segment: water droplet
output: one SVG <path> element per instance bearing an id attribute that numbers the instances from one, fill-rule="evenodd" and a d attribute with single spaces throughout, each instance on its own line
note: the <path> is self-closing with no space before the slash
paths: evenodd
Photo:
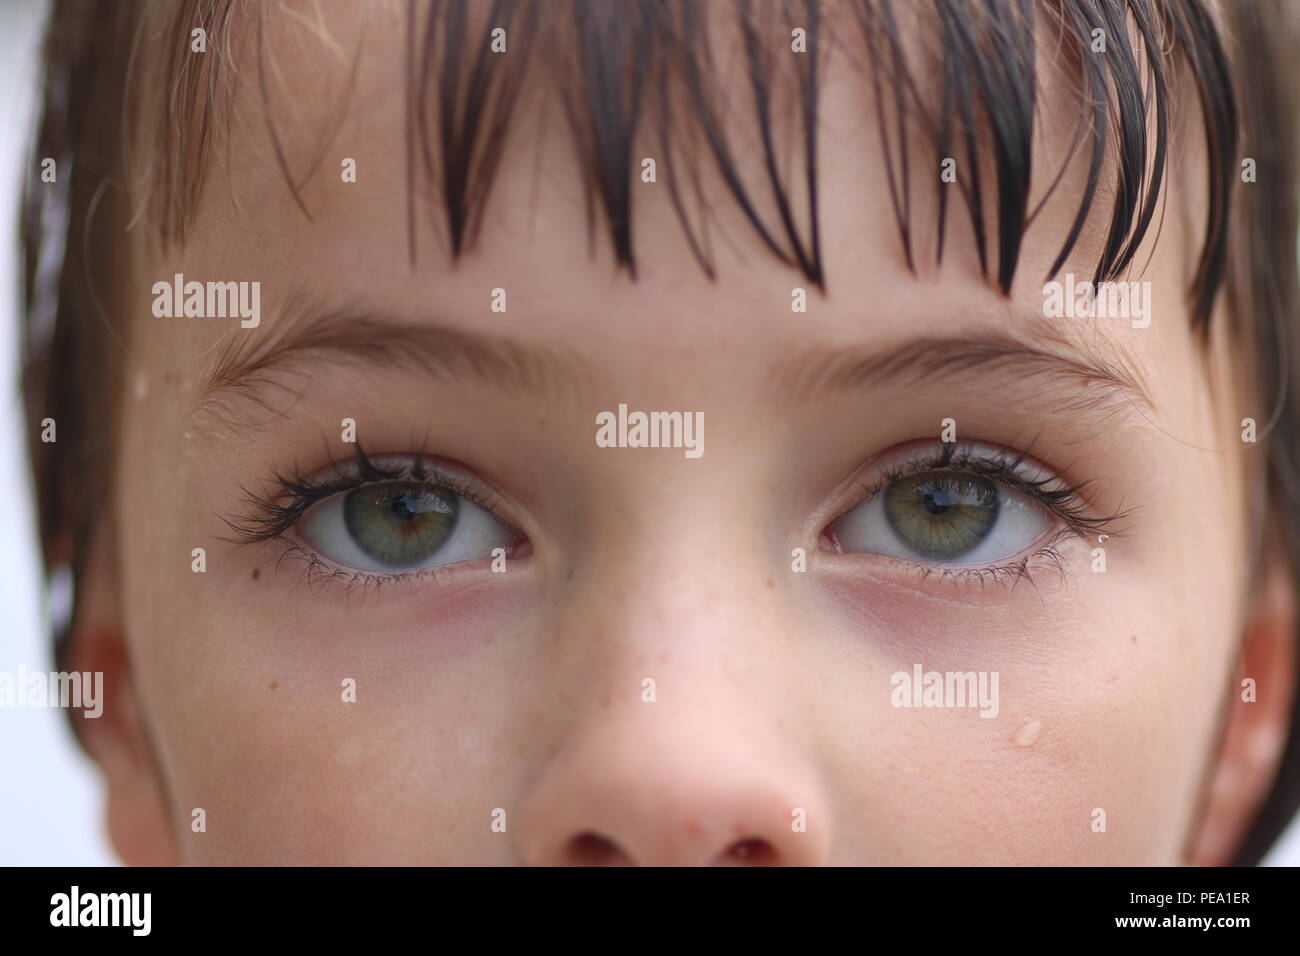
<path id="1" fill-rule="evenodd" d="M 142 371 L 137 374 L 134 384 L 134 396 L 137 401 L 144 400 L 148 394 L 148 383 L 146 375 Z"/>
<path id="2" fill-rule="evenodd" d="M 1033 745 L 1037 740 L 1041 732 L 1041 722 L 1033 720 L 1023 724 L 1017 728 L 1013 735 L 1013 740 L 1016 745 L 1023 747 L 1028 747 Z"/>

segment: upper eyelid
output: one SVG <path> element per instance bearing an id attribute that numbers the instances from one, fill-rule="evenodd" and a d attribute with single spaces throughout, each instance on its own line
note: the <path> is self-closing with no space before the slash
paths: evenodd
<path id="1" fill-rule="evenodd" d="M 489 482 L 468 469 L 456 467 L 435 456 L 413 452 L 367 454 L 360 446 L 354 459 L 334 462 L 310 474 L 277 475 L 272 481 L 279 487 L 273 494 L 263 495 L 245 490 L 246 499 L 245 514 L 220 517 L 236 533 L 236 544 L 255 544 L 283 537 L 314 507 L 335 496 L 369 485 L 408 480 L 443 486 L 473 502 L 520 536 L 528 537 L 508 513 L 514 511 Z M 385 470 L 380 463 L 389 459 L 401 460 L 406 466 Z"/>
<path id="2" fill-rule="evenodd" d="M 332 491 L 391 481 L 414 480 L 428 481 L 432 478 L 457 477 L 450 469 L 420 464 L 427 456 L 400 453 L 367 455 L 364 462 L 359 462 L 354 459 L 336 462 L 296 483 L 296 487 L 312 491 Z M 397 467 L 385 467 L 379 460 L 391 459 L 410 459 L 414 464 L 405 462 Z M 322 479 L 316 477 L 327 472 L 329 477 Z"/>
<path id="3" fill-rule="evenodd" d="M 484 478 L 465 466 L 459 466 L 433 455 L 415 452 L 377 453 L 373 455 L 360 450 L 356 458 L 333 463 L 296 483 L 299 489 L 324 496 L 372 484 L 397 481 L 419 482 L 431 485 L 441 484 L 487 507 L 497 508 L 500 496 Z M 322 474 L 329 474 L 327 479 L 317 478 Z M 396 465 L 389 464 L 390 459 L 396 461 Z"/>
<path id="4" fill-rule="evenodd" d="M 1011 459 L 997 454 L 987 455 L 963 453 L 945 462 L 937 461 L 929 465 L 918 459 L 904 471 L 896 473 L 886 473 L 886 481 L 896 477 L 910 476 L 922 471 L 931 471 L 975 474 L 1005 483 L 1027 492 L 1035 486 L 1040 488 L 1053 482 L 1058 482 L 1069 489 L 1069 483 L 1049 469 L 1040 479 L 1031 478 L 1025 471 L 1032 466 L 1024 463 L 1025 459 Z"/>
<path id="5" fill-rule="evenodd" d="M 1129 512 L 1099 516 L 1086 494 L 1091 481 L 1072 483 L 1055 469 L 1029 454 L 992 443 L 972 440 L 947 443 L 941 452 L 934 452 L 936 439 L 928 439 L 925 444 L 910 453 L 903 450 L 891 451 L 875 457 L 853 478 L 852 485 L 862 491 L 849 505 L 839 507 L 821 527 L 828 528 L 845 515 L 876 497 L 893 481 L 928 470 L 945 470 L 956 471 L 987 466 L 988 476 L 1028 496 L 1079 535 L 1103 533 L 1118 537 L 1126 532 L 1113 526 Z M 1042 476 L 1040 481 L 1026 479 L 1025 468 L 1037 469 Z M 876 477 L 869 485 L 861 476 L 865 469 L 873 469 Z M 1055 501 L 1048 499 L 1060 495 Z"/>
<path id="6" fill-rule="evenodd" d="M 494 518 L 507 524 L 518 533 L 514 523 L 500 513 L 507 508 L 500 497 L 483 479 L 449 466 L 430 456 L 414 453 L 370 454 L 363 463 L 351 462 L 343 463 L 352 473 L 338 472 L 339 462 L 328 467 L 335 469 L 336 480 L 319 485 L 313 493 L 317 496 L 313 506 L 338 494 L 370 485 L 392 482 L 410 482 L 445 487 L 488 511 Z M 385 472 L 379 462 L 385 459 L 396 459 L 405 463 L 405 467 L 391 468 Z M 375 469 L 375 474 L 364 475 L 365 469 Z"/>
<path id="7" fill-rule="evenodd" d="M 1043 483 L 1058 481 L 1069 488 L 1069 483 L 1050 467 L 1023 453 L 1001 448 L 995 445 L 976 442 L 945 444 L 943 453 L 930 452 L 934 444 L 926 445 L 924 450 L 910 454 L 899 453 L 877 457 L 867 466 L 875 472 L 874 482 L 868 486 L 860 478 L 854 483 L 867 491 L 858 499 L 858 504 L 865 502 L 883 490 L 890 482 L 926 471 L 947 471 L 960 472 L 964 468 L 1004 474 L 1014 479 L 1024 477 L 1024 468 L 1037 467 L 1045 476 Z M 988 449 L 988 453 L 981 453 L 978 449 Z"/>

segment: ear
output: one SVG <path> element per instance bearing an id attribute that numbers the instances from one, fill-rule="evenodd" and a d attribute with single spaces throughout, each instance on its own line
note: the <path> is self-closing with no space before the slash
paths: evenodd
<path id="1" fill-rule="evenodd" d="M 123 621 L 107 546 L 100 534 L 78 584 L 76 620 L 63 665 L 72 670 L 103 673 L 102 714 L 93 718 L 74 710 L 74 726 L 81 744 L 102 770 L 106 783 L 108 831 L 114 849 L 127 865 L 166 866 L 178 863 L 177 845 L 172 834 L 161 775 L 141 714 L 140 702 L 133 684 L 130 652 L 123 630 Z"/>
<path id="2" fill-rule="evenodd" d="M 1201 826 L 1189 861 L 1194 865 L 1229 866 L 1238 847 L 1246 836 L 1273 783 L 1288 736 L 1296 683 L 1296 595 L 1288 563 L 1279 553 L 1268 564 L 1247 623 L 1233 687 L 1227 701 L 1227 722 L 1219 757 L 1210 785 Z M 1253 696 L 1247 683 L 1247 679 L 1253 680 Z"/>

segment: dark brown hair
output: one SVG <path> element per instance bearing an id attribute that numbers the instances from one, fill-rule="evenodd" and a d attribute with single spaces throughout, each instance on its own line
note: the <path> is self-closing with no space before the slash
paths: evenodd
<path id="1" fill-rule="evenodd" d="M 695 0 L 573 0 L 569 4 L 507 0 L 472 7 L 463 0 L 409 0 L 406 9 L 406 157 L 411 259 L 416 259 L 416 197 L 434 191 L 451 256 L 474 244 L 514 116 L 534 74 L 553 80 L 587 193 L 589 228 L 599 220 L 620 266 L 636 276 L 633 228 L 634 139 L 651 134 L 686 239 L 706 273 L 715 271 L 698 171 L 708 162 L 773 257 L 826 288 L 818 227 L 817 135 L 820 68 L 829 46 L 855 44 L 865 54 L 863 80 L 874 104 L 903 255 L 910 269 L 924 253 L 942 259 L 949 193 L 939 193 L 936 247 L 928 253 L 914 247 L 909 156 L 958 157 L 964 173 L 959 190 L 986 277 L 1005 293 L 1011 288 L 1027 226 L 1038 73 L 1036 30 L 1053 30 L 1059 63 L 1078 85 L 1079 124 L 1065 164 L 1082 163 L 1085 186 L 1052 271 L 1060 269 L 1088 221 L 1108 217 L 1094 278 L 1111 280 L 1132 266 L 1139 244 L 1159 218 L 1178 93 L 1196 103 L 1205 150 L 1207 215 L 1187 293 L 1193 325 L 1204 341 L 1224 288 L 1231 334 L 1250 364 L 1263 426 L 1271 541 L 1300 569 L 1300 413 L 1297 406 L 1296 131 L 1292 102 L 1297 29 L 1285 0 L 1240 0 L 1218 7 L 1202 0 L 935 0 L 923 6 L 880 0 L 736 0 L 728 8 Z M 122 319 L 123 229 L 138 218 L 164 242 L 183 242 L 204 183 L 205 157 L 222 126 L 234 58 L 249 50 L 257 59 L 248 74 L 268 99 L 263 55 L 266 7 L 227 0 L 183 0 L 156 8 L 108 0 L 55 0 L 47 35 L 43 108 L 21 220 L 26 260 L 24 388 L 46 566 L 68 565 L 79 582 L 94 535 L 106 532 L 128 326 Z M 741 42 L 756 140 L 740 143 L 723 118 L 739 105 L 719 99 L 709 35 L 723 9 Z M 1242 863 L 1257 862 L 1300 803 L 1300 720 L 1296 716 L 1275 785 L 1239 855 Z M 918 64 L 904 43 L 903 13 L 929 27 L 933 62 Z M 780 96 L 793 106 L 798 160 L 787 162 L 774 129 Z M 303 215 L 311 216 L 283 150 L 268 102 L 266 134 Z M 487 24 L 508 28 L 510 57 L 489 57 Z M 794 27 L 805 30 L 808 55 L 776 62 Z M 746 179 L 735 160 L 739 149 L 757 149 L 765 174 Z M 152 170 L 147 189 L 137 190 L 131 148 L 147 153 Z M 190 55 L 190 33 L 206 30 L 210 53 Z M 39 160 L 57 160 L 57 184 L 40 182 Z M 59 443 L 41 443 L 39 422 L 56 419 Z M 1242 159 L 1254 159 L 1257 182 L 1238 183 Z M 140 117 L 154 138 L 137 144 Z M 1104 51 L 1092 48 L 1097 29 L 1107 38 Z"/>

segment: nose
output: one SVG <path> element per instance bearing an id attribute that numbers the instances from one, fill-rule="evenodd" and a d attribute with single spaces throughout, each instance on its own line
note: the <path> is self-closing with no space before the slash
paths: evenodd
<path id="1" fill-rule="evenodd" d="M 685 723 L 670 729 L 634 718 L 631 722 L 601 723 L 576 744 L 563 751 L 543 772 L 529 796 L 521 820 L 519 848 L 526 863 L 551 866 L 630 865 L 690 866 L 705 865 L 821 865 L 829 852 L 829 822 L 811 775 L 800 772 L 798 761 L 781 755 L 781 747 L 750 741 L 713 726 L 705 734 Z"/>

